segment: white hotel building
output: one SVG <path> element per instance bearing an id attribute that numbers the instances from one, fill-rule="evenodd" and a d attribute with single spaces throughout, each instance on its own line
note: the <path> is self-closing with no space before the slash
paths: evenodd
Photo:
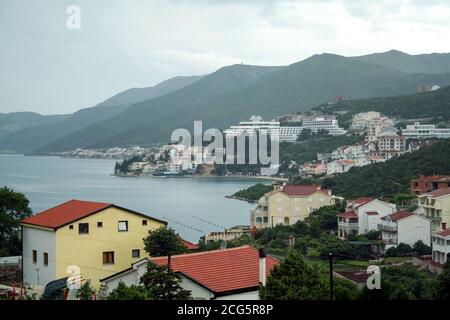
<path id="1" fill-rule="evenodd" d="M 279 142 L 296 142 L 298 137 L 304 128 L 308 129 L 315 133 L 321 130 L 326 130 L 331 135 L 343 135 L 347 131 L 339 127 L 338 121 L 334 119 L 318 118 L 308 120 L 304 120 L 302 126 L 281 126 L 279 121 L 265 121 L 259 116 L 252 116 L 249 120 L 241 122 L 236 126 L 232 126 L 224 131 L 226 138 L 231 137 L 235 137 L 243 134 L 250 135 L 257 134 L 257 132 L 266 133 L 270 135 L 272 140 L 279 139 Z"/>
<path id="2" fill-rule="evenodd" d="M 342 128 L 340 128 L 338 124 L 338 120 L 334 119 L 329 119 L 322 117 L 312 119 L 308 120 L 304 120 L 302 124 L 302 128 L 311 130 L 313 133 L 317 133 L 320 130 L 324 130 L 328 131 L 328 134 L 336 136 L 339 135 L 344 135 L 347 131 Z"/>
<path id="3" fill-rule="evenodd" d="M 436 128 L 434 124 L 421 124 L 418 122 L 416 122 L 412 125 L 407 125 L 405 129 L 401 129 L 402 135 L 408 138 L 450 138 L 450 128 Z"/>

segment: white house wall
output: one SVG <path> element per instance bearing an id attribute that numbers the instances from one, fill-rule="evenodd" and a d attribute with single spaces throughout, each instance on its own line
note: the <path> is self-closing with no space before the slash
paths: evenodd
<path id="1" fill-rule="evenodd" d="M 357 208 L 358 218 L 358 234 L 364 234 L 371 230 L 377 230 L 377 225 L 380 219 L 385 216 L 394 213 L 396 210 L 396 206 L 393 204 L 383 202 L 376 199 L 372 201 Z M 368 212 L 376 212 L 379 214 L 376 216 L 368 216 L 366 213 Z M 374 218 L 369 223 L 368 217 Z"/>
<path id="2" fill-rule="evenodd" d="M 407 218 L 399 220 L 398 223 L 398 243 L 405 243 L 410 245 L 414 245 L 417 241 L 422 240 L 426 245 L 430 245 L 431 237 L 431 230 L 430 221 L 421 217 L 417 216 L 412 216 Z"/>
<path id="3" fill-rule="evenodd" d="M 34 285 L 40 285 L 44 286 L 49 282 L 55 280 L 56 274 L 56 264 L 55 260 L 56 256 L 56 245 L 55 232 L 35 228 L 23 227 L 23 278 L 24 283 L 28 283 Z M 32 251 L 37 250 L 37 262 L 35 265 L 32 260 Z M 44 266 L 43 252 L 48 253 L 48 265 Z M 38 274 L 39 276 L 39 282 L 38 279 Z"/>

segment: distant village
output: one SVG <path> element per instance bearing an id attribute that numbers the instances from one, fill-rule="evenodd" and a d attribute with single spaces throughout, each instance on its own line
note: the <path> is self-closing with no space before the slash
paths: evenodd
<path id="1" fill-rule="evenodd" d="M 438 138 L 450 138 L 450 128 L 439 128 L 432 124 L 422 124 L 418 122 L 407 124 L 405 128 L 396 127 L 396 120 L 383 115 L 378 112 L 371 111 L 354 114 L 348 129 L 341 128 L 335 115 L 324 115 L 319 113 L 307 114 L 290 114 L 281 116 L 266 122 L 259 116 L 252 116 L 248 121 L 244 121 L 223 131 L 226 138 L 265 132 L 269 134 L 272 139 L 277 139 L 281 143 L 300 143 L 301 136 L 307 133 L 312 135 L 345 136 L 360 136 L 361 140 L 352 145 L 337 146 L 331 153 L 319 152 L 315 161 L 290 164 L 298 168 L 298 175 L 304 177 L 312 177 L 331 176 L 349 171 L 353 167 L 360 167 L 375 163 L 382 162 L 409 152 L 413 152 L 424 146 L 429 146 Z M 172 144 L 168 144 L 149 149 L 138 147 L 127 149 L 114 148 L 103 153 L 103 157 L 110 158 L 112 154 L 119 155 L 126 158 L 123 162 L 116 165 L 115 174 L 119 175 L 182 176 L 209 175 L 214 173 L 214 162 L 203 163 L 199 167 L 193 158 L 182 154 L 193 154 L 197 151 L 194 146 L 187 149 L 180 145 Z M 67 154 L 71 156 L 79 156 L 83 154 L 96 153 L 96 151 L 79 150 Z M 236 175 L 236 172 L 226 172 L 225 175 Z M 278 176 L 282 177 L 284 172 L 280 172 Z M 242 175 L 256 175 L 247 173 Z"/>

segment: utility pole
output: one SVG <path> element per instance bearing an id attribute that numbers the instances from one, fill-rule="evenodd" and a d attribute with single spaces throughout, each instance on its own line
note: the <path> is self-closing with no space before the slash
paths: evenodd
<path id="1" fill-rule="evenodd" d="M 330 251 L 329 256 L 329 272 L 330 292 L 330 300 L 333 300 L 334 298 L 334 291 L 333 274 L 333 255 Z"/>

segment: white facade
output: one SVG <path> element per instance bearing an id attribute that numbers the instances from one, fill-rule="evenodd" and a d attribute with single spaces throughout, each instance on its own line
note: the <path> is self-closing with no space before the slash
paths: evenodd
<path id="1" fill-rule="evenodd" d="M 385 248 L 394 247 L 401 243 L 404 243 L 413 246 L 416 242 L 420 240 L 427 245 L 431 245 L 431 221 L 425 217 L 415 214 L 396 220 L 388 216 L 381 220 L 378 228 L 382 233 L 382 238 L 387 244 Z"/>
<path id="2" fill-rule="evenodd" d="M 402 135 L 408 138 L 450 138 L 450 128 L 436 128 L 434 124 L 421 124 L 418 122 L 416 122 L 412 125 L 407 125 L 405 129 L 401 129 Z"/>
<path id="3" fill-rule="evenodd" d="M 442 265 L 446 263 L 448 258 L 448 256 L 450 253 L 450 229 L 446 229 L 448 230 L 444 230 L 441 232 L 435 233 L 432 238 L 433 238 L 432 251 L 432 258 L 435 263 L 438 263 Z"/>
<path id="4" fill-rule="evenodd" d="M 368 128 L 371 120 L 375 119 L 380 117 L 382 115 L 378 112 L 371 111 L 367 112 L 359 113 L 353 115 L 352 119 L 352 123 L 350 128 L 353 130 L 364 130 Z"/>
<path id="5" fill-rule="evenodd" d="M 356 165 L 354 161 L 350 160 L 336 160 L 331 162 L 327 163 L 327 175 L 338 174 L 346 172 L 352 167 Z"/>
<path id="6" fill-rule="evenodd" d="M 209 300 L 213 299 L 222 300 L 259 300 L 259 292 L 254 290 L 246 292 L 224 295 L 215 297 L 214 293 L 205 287 L 199 284 L 181 273 L 182 280 L 180 284 L 182 288 L 191 292 L 191 297 L 196 300 Z M 112 276 L 108 278 L 101 280 L 102 285 L 106 286 L 106 292 L 102 292 L 106 296 L 122 282 L 127 286 L 135 285 L 139 285 L 140 279 L 145 273 L 147 269 L 147 260 L 145 259 L 135 263 L 130 269 Z"/>
<path id="7" fill-rule="evenodd" d="M 26 227 L 22 227 L 23 233 L 23 242 L 22 246 L 23 258 L 23 279 L 24 283 L 28 283 L 34 285 L 40 285 L 44 286 L 49 282 L 55 280 L 56 274 L 56 242 L 55 231 Z M 44 253 L 47 253 L 48 257 L 48 264 L 45 266 L 44 259 Z M 33 261 L 33 251 L 35 251 L 36 262 Z"/>
<path id="8" fill-rule="evenodd" d="M 263 134 L 268 134 L 274 140 L 279 139 L 280 131 L 280 122 L 276 121 L 265 121 L 259 116 L 252 116 L 249 121 L 245 121 L 241 122 L 236 126 L 232 126 L 228 129 L 224 130 L 225 136 L 226 138 L 235 137 L 242 135 L 246 135 L 250 136 L 257 135 L 259 132 Z"/>
<path id="9" fill-rule="evenodd" d="M 338 124 L 338 120 L 334 119 L 329 119 L 322 117 L 318 117 L 313 119 L 304 120 L 302 124 L 302 128 L 311 130 L 311 132 L 316 133 L 320 130 L 324 130 L 328 132 L 329 135 L 344 135 L 347 131 L 342 128 L 340 128 Z"/>
<path id="10" fill-rule="evenodd" d="M 381 218 L 390 214 L 394 213 L 396 210 L 396 205 L 389 203 L 376 199 L 359 206 L 355 209 L 354 209 L 358 216 L 358 234 L 364 234 L 370 231 L 377 230 L 378 223 L 381 223 Z"/>
<path id="11" fill-rule="evenodd" d="M 279 137 L 279 141 L 282 142 L 296 142 L 298 137 L 301 133 L 302 131 L 302 127 L 296 126 L 280 126 Z"/>

